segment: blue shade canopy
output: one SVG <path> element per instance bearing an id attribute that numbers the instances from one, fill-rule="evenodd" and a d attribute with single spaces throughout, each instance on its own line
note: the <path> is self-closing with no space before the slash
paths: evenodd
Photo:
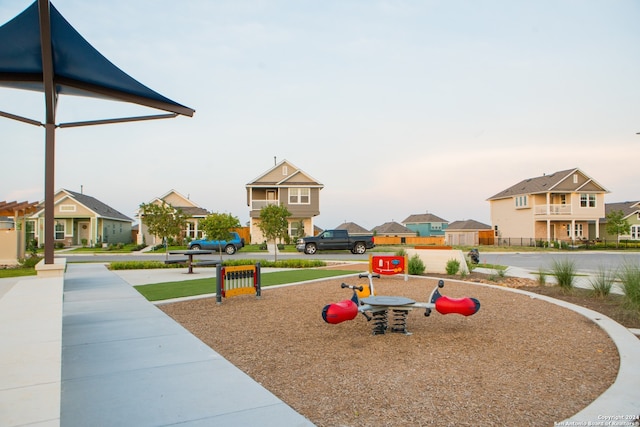
<path id="1" fill-rule="evenodd" d="M 147 87 L 131 77 L 108 60 L 87 42 L 56 9 L 53 5 L 49 4 L 50 24 L 42 23 L 37 0 L 15 18 L 0 27 L 0 86 L 5 87 L 45 92 L 43 57 L 43 41 L 50 40 L 51 48 L 53 86 L 56 94 L 67 94 L 123 101 L 137 104 L 191 117 L 196 111 L 171 100 Z"/>

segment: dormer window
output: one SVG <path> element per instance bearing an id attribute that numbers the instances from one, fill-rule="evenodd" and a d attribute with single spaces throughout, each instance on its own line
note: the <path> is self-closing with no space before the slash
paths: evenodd
<path id="1" fill-rule="evenodd" d="M 573 183 L 576 184 L 578 183 L 578 174 L 574 174 L 573 177 Z"/>
<path id="2" fill-rule="evenodd" d="M 282 167 L 282 174 L 283 176 L 287 176 L 288 174 L 288 166 L 284 165 Z"/>

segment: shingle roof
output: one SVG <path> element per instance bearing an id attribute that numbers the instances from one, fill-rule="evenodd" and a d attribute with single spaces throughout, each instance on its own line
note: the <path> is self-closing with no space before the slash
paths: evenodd
<path id="1" fill-rule="evenodd" d="M 490 230 L 492 226 L 473 220 L 465 220 L 461 221 L 455 221 L 449 224 L 448 228 L 447 228 L 446 232 L 460 230 Z"/>
<path id="2" fill-rule="evenodd" d="M 372 233 L 368 230 L 355 223 L 351 222 L 344 222 L 344 223 L 334 228 L 337 229 L 342 229 L 347 230 L 349 234 L 368 234 Z"/>
<path id="3" fill-rule="evenodd" d="M 626 218 L 635 213 L 640 213 L 640 201 L 628 201 L 624 202 L 609 203 L 605 204 L 605 216 L 614 211 L 623 211 L 623 218 Z M 600 223 L 606 223 L 606 217 L 604 218 L 600 218 Z"/>
<path id="4" fill-rule="evenodd" d="M 71 195 L 74 199 L 94 212 L 100 216 L 108 218 L 115 219 L 132 222 L 133 220 L 120 212 L 93 197 L 72 191 L 64 190 L 67 193 Z"/>
<path id="5" fill-rule="evenodd" d="M 532 178 L 525 179 L 514 185 L 496 194 L 488 199 L 489 200 L 505 198 L 517 195 L 538 193 L 550 191 L 553 187 L 563 180 L 572 173 L 578 169 L 576 168 L 555 172 L 551 174 Z"/>
<path id="6" fill-rule="evenodd" d="M 371 230 L 374 231 L 378 234 L 410 234 L 415 235 L 415 231 L 411 230 L 396 222 L 392 221 L 393 222 L 387 222 L 381 225 L 375 227 Z"/>
<path id="7" fill-rule="evenodd" d="M 174 206 L 174 208 L 180 208 L 184 214 L 186 214 L 193 217 L 200 216 L 205 216 L 209 215 L 209 212 L 205 209 L 200 207 L 186 206 L 188 207 Z"/>
<path id="8" fill-rule="evenodd" d="M 414 223 L 420 224 L 429 223 L 448 223 L 448 221 L 430 213 L 425 213 L 423 214 L 413 214 L 408 217 L 402 222 L 403 224 Z"/>

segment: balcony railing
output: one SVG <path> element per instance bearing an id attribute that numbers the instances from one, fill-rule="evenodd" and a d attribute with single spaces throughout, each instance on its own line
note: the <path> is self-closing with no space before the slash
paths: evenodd
<path id="1" fill-rule="evenodd" d="M 279 205 L 279 204 L 278 200 L 252 200 L 251 206 L 251 210 L 260 210 L 264 207 L 270 205 Z"/>
<path id="2" fill-rule="evenodd" d="M 572 214 L 571 205 L 563 204 L 552 204 L 548 205 L 539 205 L 535 207 L 535 215 L 568 215 Z"/>

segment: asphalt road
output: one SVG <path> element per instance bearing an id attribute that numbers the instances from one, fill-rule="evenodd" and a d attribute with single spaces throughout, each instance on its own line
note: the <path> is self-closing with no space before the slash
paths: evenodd
<path id="1" fill-rule="evenodd" d="M 534 272 L 540 269 L 549 270 L 553 264 L 554 260 L 569 259 L 575 262 L 577 271 L 588 273 L 595 273 L 601 269 L 613 271 L 619 268 L 627 263 L 631 263 L 640 266 L 640 252 L 536 252 L 514 253 L 493 253 L 489 252 L 483 253 L 480 251 L 480 263 L 503 265 L 522 268 Z"/>
<path id="2" fill-rule="evenodd" d="M 480 247 L 480 263 L 503 265 L 521 268 L 534 272 L 540 269 L 549 270 L 555 259 L 570 259 L 575 261 L 577 270 L 586 273 L 593 273 L 602 268 L 613 271 L 628 262 L 640 266 L 640 252 L 507 252 L 502 253 L 492 252 L 483 252 Z M 165 259 L 165 254 L 85 254 L 61 253 L 56 256 L 66 257 L 68 262 L 102 262 L 138 260 L 156 260 L 161 261 Z M 338 253 L 307 255 L 296 253 L 288 253 L 278 254 L 278 259 L 318 259 L 351 261 L 355 260 L 368 261 L 370 253 L 356 255 L 345 251 L 344 253 Z M 223 253 L 223 260 L 247 258 L 273 260 L 275 255 L 263 252 L 255 253 L 248 253 L 240 252 L 230 256 Z M 219 254 L 197 256 L 201 260 L 219 259 Z M 372 252 L 376 255 L 391 255 L 391 253 Z"/>
<path id="3" fill-rule="evenodd" d="M 151 260 L 162 261 L 166 258 L 164 254 L 154 254 L 140 253 L 124 254 L 120 253 L 116 254 L 75 254 L 71 252 L 57 253 L 55 257 L 67 258 L 67 262 L 111 262 L 115 260 L 120 261 L 138 261 Z M 308 259 L 331 260 L 353 261 L 355 260 L 368 261 L 369 257 L 369 253 L 359 255 L 344 251 L 344 253 L 333 253 L 310 255 L 306 255 L 299 253 L 286 253 L 278 254 L 278 260 L 291 259 Z M 239 252 L 233 255 L 222 254 L 222 260 L 233 259 L 257 259 L 274 260 L 274 255 L 266 252 L 259 252 L 255 253 L 247 252 Z M 200 260 L 216 260 L 220 259 L 220 255 L 217 253 L 213 254 L 196 256 Z M 169 258 L 183 258 L 179 255 L 169 255 Z M 392 253 L 380 253 L 376 252 L 375 255 L 389 255 Z"/>

